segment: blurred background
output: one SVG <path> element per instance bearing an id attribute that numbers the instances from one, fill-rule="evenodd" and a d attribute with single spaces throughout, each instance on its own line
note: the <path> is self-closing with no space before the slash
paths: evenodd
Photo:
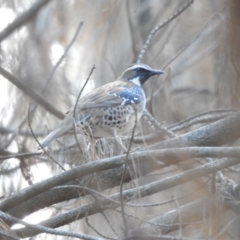
<path id="1" fill-rule="evenodd" d="M 183 7 L 189 1 L 183 0 L 134 0 L 130 1 L 92 0 L 53 0 L 46 4 L 33 19 L 17 29 L 0 43 L 0 66 L 13 74 L 29 87 L 41 95 L 58 110 L 64 113 L 75 104 L 76 99 L 94 65 L 96 67 L 82 95 L 94 88 L 113 81 L 131 64 L 137 61 L 139 55 L 151 31 Z M 239 105 L 239 68 L 240 50 L 239 46 L 240 34 L 240 5 L 237 0 L 195 0 L 184 12 L 156 32 L 143 58 L 142 62 L 147 64 L 154 68 L 164 70 L 165 74 L 160 77 L 149 80 L 144 86 L 148 100 L 147 108 L 157 121 L 161 123 L 166 127 L 192 116 L 215 109 L 231 108 L 236 109 Z M 32 128 L 37 137 L 41 139 L 60 122 L 59 117 L 36 104 L 34 100 L 0 75 L 0 151 L 8 151 L 12 153 L 33 152 L 38 145 L 29 130 L 28 118 L 30 118 Z M 33 183 L 38 182 L 59 172 L 46 158 L 40 156 L 29 158 L 13 158 L 1 162 L 0 169 L 0 196 L 6 197 Z M 0 0 L 0 32 L 18 16 L 26 11 L 36 2 L 32 0 Z M 79 201 L 72 201 L 59 206 L 42 210 L 42 214 L 29 218 L 31 222 L 43 220 L 58 212 L 62 212 L 75 204 L 80 204 Z M 147 199 L 147 203 L 168 200 L 185 189 L 179 187 L 163 194 L 155 195 Z M 115 237 L 109 228 L 108 222 L 101 221 L 102 215 L 90 217 L 93 226 L 100 229 L 104 228 L 108 237 Z M 97 235 L 83 220 L 72 224 L 64 228 Z M 152 209 L 129 209 L 131 213 L 143 218 L 149 219 L 153 217 L 156 210 Z M 158 207 L 158 214 L 176 208 L 176 203 Z M 121 226 L 118 226 L 117 213 L 113 213 L 111 221 L 117 232 L 121 233 Z M 55 70 L 54 67 L 64 53 L 71 42 L 71 47 L 64 58 Z M 190 233 L 197 239 L 197 235 L 203 236 L 202 232 L 191 229 Z M 83 23 L 76 37 L 72 42 L 81 21 Z M 46 239 L 45 234 L 30 239 Z M 64 239 L 60 237 L 53 237 L 48 235 L 47 239 Z M 28 117 L 29 103 L 33 113 Z M 159 178 L 158 172 L 151 179 Z M 147 130 L 146 134 L 151 134 L 151 130 Z M 191 188 L 190 183 L 186 189 Z M 66 168 L 71 167 L 66 164 Z"/>

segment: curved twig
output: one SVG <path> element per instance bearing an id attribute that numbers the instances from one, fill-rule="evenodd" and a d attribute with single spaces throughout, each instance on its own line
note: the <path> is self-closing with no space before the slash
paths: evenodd
<path id="1" fill-rule="evenodd" d="M 160 29 L 164 27 L 170 22 L 176 18 L 184 12 L 194 1 L 195 0 L 187 0 L 189 1 L 185 4 L 175 13 L 170 17 L 167 19 L 162 23 L 158 25 L 152 30 L 148 36 L 148 37 L 138 57 L 137 63 L 140 63 L 142 60 L 149 46 L 151 41 L 154 36 Z"/>

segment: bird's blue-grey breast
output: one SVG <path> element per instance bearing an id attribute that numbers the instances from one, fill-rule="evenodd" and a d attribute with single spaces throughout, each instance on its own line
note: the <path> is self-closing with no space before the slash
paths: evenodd
<path id="1" fill-rule="evenodd" d="M 74 126 L 74 122 L 87 134 L 94 138 L 102 138 L 125 134 L 132 130 L 136 121 L 136 115 L 138 120 L 141 116 L 145 108 L 146 100 L 144 91 L 141 85 L 149 78 L 154 75 L 162 74 L 163 72 L 159 70 L 155 70 L 144 64 L 135 64 L 126 69 L 120 77 L 115 81 L 94 90 L 80 99 L 75 113 L 75 117 L 73 117 L 73 108 L 69 110 L 64 120 L 59 124 L 57 128 L 50 133 L 43 141 L 41 145 L 44 147 L 57 138 L 72 131 Z"/>

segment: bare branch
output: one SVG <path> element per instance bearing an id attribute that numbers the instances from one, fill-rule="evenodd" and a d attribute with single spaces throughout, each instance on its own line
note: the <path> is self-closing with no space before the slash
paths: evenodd
<path id="1" fill-rule="evenodd" d="M 113 168 L 121 166 L 125 161 L 125 155 L 121 155 L 114 157 L 100 160 L 82 165 L 73 169 L 72 169 L 43 181 L 41 183 L 37 183 L 29 187 L 10 197 L 6 200 L 0 203 L 0 209 L 6 211 L 14 207 L 17 200 L 19 206 L 23 201 L 24 201 L 53 187 L 60 185 L 77 178 L 80 176 L 82 177 L 95 172 Z M 229 157 L 238 158 L 240 152 L 240 148 L 231 148 L 203 147 L 205 148 L 191 147 L 193 148 L 170 149 L 149 151 L 143 152 L 138 152 L 130 154 L 131 158 L 135 159 L 136 162 L 140 163 L 145 161 L 151 161 L 151 157 L 157 157 L 169 159 L 176 159 L 178 160 L 182 158 L 184 159 L 192 157 L 203 158 L 207 156 L 212 158 Z M 235 159 L 233 160 L 228 160 L 230 165 L 224 166 L 228 167 L 237 163 L 239 161 Z M 131 164 L 131 162 L 128 163 Z"/>
<path id="2" fill-rule="evenodd" d="M 40 105 L 44 108 L 49 112 L 57 117 L 57 118 L 62 119 L 63 119 L 65 115 L 48 102 L 36 92 L 27 85 L 25 84 L 19 79 L 9 72 L 4 69 L 0 67 L 0 74 L 10 81 L 13 84 L 17 87 L 27 95 L 37 102 Z"/>
<path id="3" fill-rule="evenodd" d="M 12 32 L 26 24 L 27 22 L 31 21 L 44 6 L 52 0 L 38 0 L 26 11 L 23 13 L 18 17 L 10 24 L 4 29 L 0 33 L 0 42 L 2 41 L 9 36 Z"/>
<path id="4" fill-rule="evenodd" d="M 201 166 L 175 175 L 170 177 L 147 184 L 142 186 L 127 190 L 123 191 L 123 197 L 125 201 L 129 201 L 134 197 L 143 197 L 151 195 L 156 193 L 179 185 L 206 175 L 220 170 L 225 168 L 239 163 L 240 159 L 236 158 L 230 159 L 221 159 L 217 161 L 205 164 Z M 109 197 L 102 200 L 99 200 L 80 207 L 81 208 L 74 209 L 68 212 L 52 218 L 42 222 L 41 225 L 55 228 L 72 222 L 85 217 L 85 214 L 92 215 L 109 208 L 110 206 L 113 208 L 119 207 L 120 204 L 117 204 L 115 200 L 120 201 L 120 194 L 118 193 L 110 196 L 114 201 L 110 200 Z M 36 234 L 36 232 L 29 229 L 23 232 L 24 236 L 32 236 Z M 137 193 L 141 192 L 141 196 Z M 18 231 L 15 232 L 18 234 Z"/>
<path id="5" fill-rule="evenodd" d="M 162 23 L 156 26 L 155 27 L 150 33 L 138 57 L 137 63 L 138 62 L 139 64 L 142 60 L 149 46 L 151 41 L 154 36 L 160 29 L 164 27 L 170 22 L 182 14 L 194 1 L 195 0 L 188 0 L 188 2 L 184 5 L 175 13 L 170 17 Z"/>
<path id="6" fill-rule="evenodd" d="M 55 235 L 64 236 L 73 237 L 81 239 L 90 240 L 101 240 L 101 238 L 96 238 L 92 236 L 75 232 L 72 231 L 56 230 L 39 225 L 31 224 L 27 223 L 8 214 L 0 211 L 0 217 L 6 221 L 12 221 L 15 223 L 19 223 L 24 225 L 30 227 L 30 229 L 38 230 L 38 231 Z M 21 229 L 20 230 L 21 232 Z"/>
<path id="7" fill-rule="evenodd" d="M 84 84 L 79 93 L 76 101 L 74 106 L 73 113 L 73 120 L 74 118 L 75 120 L 76 112 L 79 100 L 83 91 L 87 84 L 95 68 L 95 66 L 94 64 Z M 73 123 L 74 129 L 74 136 L 79 150 L 81 153 L 81 147 L 78 140 L 77 136 L 76 125 L 78 123 L 76 123 L 74 119 L 74 124 Z"/>
<path id="8" fill-rule="evenodd" d="M 0 127 L 0 134 L 5 135 L 11 134 L 18 135 L 22 136 L 33 137 L 31 133 L 28 131 L 20 130 L 9 128 Z M 35 132 L 35 135 L 39 137 L 41 137 L 45 135 L 45 133 L 43 132 L 37 131 L 39 132 Z"/>
<path id="9" fill-rule="evenodd" d="M 236 112 L 225 118 L 216 122 L 200 128 L 172 139 L 149 146 L 149 148 L 153 149 L 160 148 L 167 148 L 179 146 L 179 147 L 194 146 L 219 146 L 233 142 L 240 138 L 240 112 Z"/>

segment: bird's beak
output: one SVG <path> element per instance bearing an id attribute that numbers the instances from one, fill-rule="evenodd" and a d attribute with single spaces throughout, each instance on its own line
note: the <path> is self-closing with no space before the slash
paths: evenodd
<path id="1" fill-rule="evenodd" d="M 153 69 L 151 72 L 151 75 L 158 75 L 163 74 L 165 73 L 161 70 L 157 70 Z"/>

